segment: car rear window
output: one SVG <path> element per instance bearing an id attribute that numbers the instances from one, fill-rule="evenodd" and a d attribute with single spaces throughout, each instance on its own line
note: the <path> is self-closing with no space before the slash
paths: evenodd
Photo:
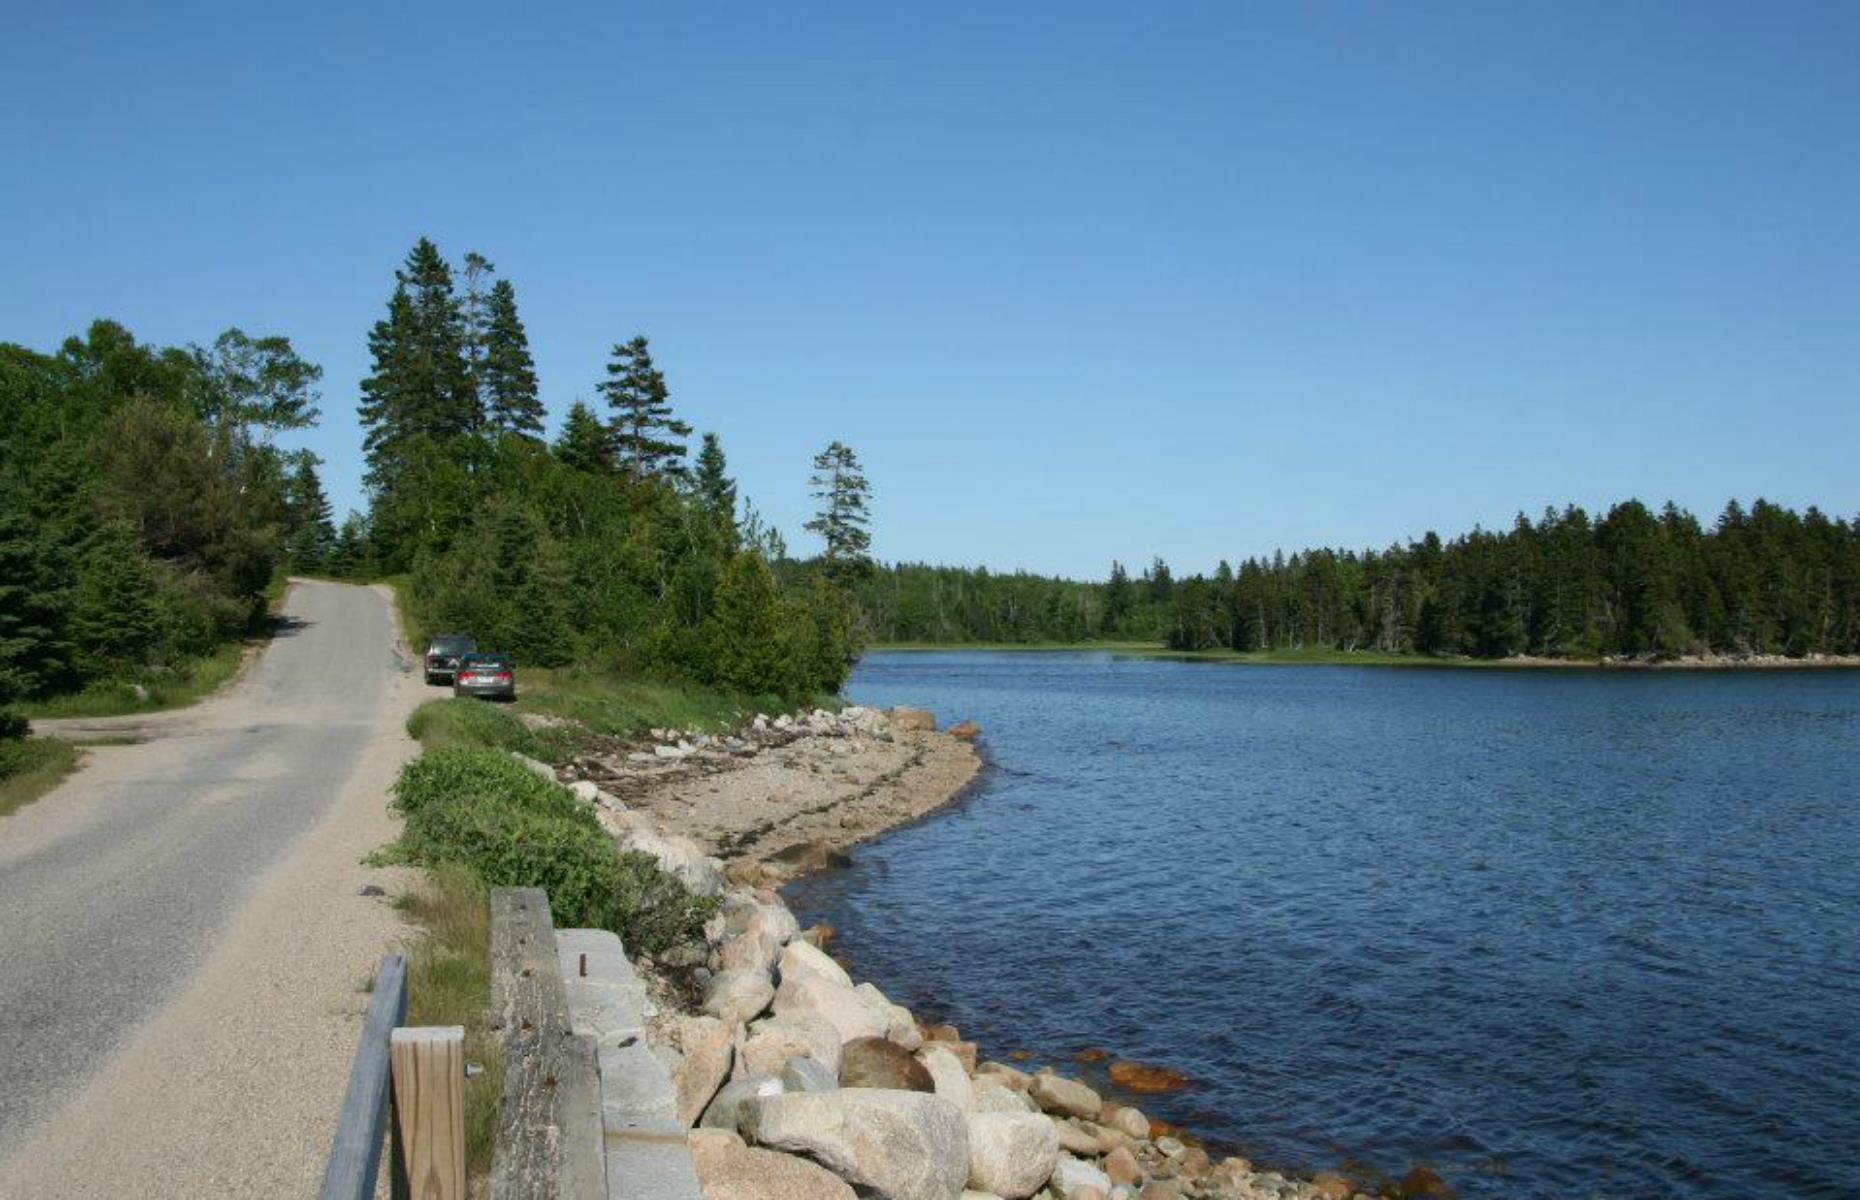
<path id="1" fill-rule="evenodd" d="M 429 652 L 447 654 L 458 654 L 472 649 L 472 639 L 461 637 L 444 638 L 433 639 Z"/>
<path id="2" fill-rule="evenodd" d="M 461 665 L 476 667 L 501 668 L 508 668 L 509 664 L 508 659 L 502 656 L 489 654 L 467 654 L 461 661 Z"/>

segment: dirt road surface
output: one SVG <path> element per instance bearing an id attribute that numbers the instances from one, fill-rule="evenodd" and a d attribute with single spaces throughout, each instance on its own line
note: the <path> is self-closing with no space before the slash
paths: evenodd
<path id="1" fill-rule="evenodd" d="M 400 765 L 416 752 L 402 725 L 425 691 L 396 646 L 391 602 L 379 589 L 299 581 L 286 599 L 286 629 L 231 689 L 189 710 L 141 718 L 43 724 L 67 735 L 141 738 L 137 744 L 95 746 L 84 768 L 56 791 L 0 822 L 0 1187 L 3 1198 L 313 1195 L 346 1077 L 373 964 L 408 935 L 384 897 L 361 894 L 371 884 L 393 893 L 406 885 L 400 873 L 361 867 L 360 857 L 394 836 L 384 797 Z"/>

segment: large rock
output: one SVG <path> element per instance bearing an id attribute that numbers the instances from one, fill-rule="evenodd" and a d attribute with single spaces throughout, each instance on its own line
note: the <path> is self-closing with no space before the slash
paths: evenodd
<path id="1" fill-rule="evenodd" d="M 699 1122 L 700 1128 L 734 1130 L 739 1122 L 744 1104 L 756 1098 L 782 1095 L 786 1089 L 779 1079 L 749 1077 L 730 1080 L 721 1087 L 705 1109 Z"/>
<path id="2" fill-rule="evenodd" d="M 720 863 L 705 854 L 702 847 L 692 839 L 678 835 L 667 835 L 632 830 L 620 834 L 618 841 L 623 849 L 647 854 L 656 860 L 661 868 L 676 877 L 691 893 L 701 896 L 717 896 L 722 893 L 725 883 Z"/>
<path id="3" fill-rule="evenodd" d="M 867 1000 L 850 987 L 836 985 L 813 974 L 802 973 L 785 977 L 776 992 L 773 1007 L 778 1016 L 792 1013 L 816 1016 L 831 1022 L 839 1032 L 843 1043 L 863 1037 L 882 1037 L 888 1029 L 887 1018 L 874 1010 Z M 790 950 L 801 943 L 790 943 Z"/>
<path id="4" fill-rule="evenodd" d="M 1148 1117 L 1136 1108 L 1107 1101 L 1099 1117 L 1100 1123 L 1115 1129 L 1134 1139 L 1142 1139 L 1149 1136 L 1150 1124 Z"/>
<path id="5" fill-rule="evenodd" d="M 774 1151 L 748 1147 L 734 1131 L 707 1129 L 692 1132 L 688 1140 L 689 1153 L 706 1200 L 855 1200 L 854 1190 L 831 1172 L 807 1160 Z"/>
<path id="6" fill-rule="evenodd" d="M 781 982 L 810 977 L 844 988 L 852 988 L 851 978 L 843 968 L 823 951 L 804 941 L 790 941 L 782 950 L 779 962 L 779 975 Z"/>
<path id="7" fill-rule="evenodd" d="M 969 1186 L 1011 1200 L 1021 1200 L 1041 1188 L 1054 1173 L 1059 1149 L 1053 1122 L 1041 1114 L 1030 1113 L 983 1112 L 967 1116 L 970 1156 Z"/>
<path id="8" fill-rule="evenodd" d="M 749 1030 L 740 1057 L 747 1071 L 759 1075 L 778 1075 L 785 1064 L 798 1055 L 812 1058 L 837 1076 L 842 1056 L 842 1037 L 838 1027 L 823 1016 L 806 1012 L 789 1012 L 757 1022 Z"/>
<path id="9" fill-rule="evenodd" d="M 1101 1165 L 1104 1171 L 1114 1184 L 1139 1185 L 1144 1175 L 1135 1156 L 1128 1147 L 1120 1147 L 1107 1154 Z"/>
<path id="10" fill-rule="evenodd" d="M 841 1088 L 856 1088 L 906 1090 L 916 1092 L 935 1092 L 935 1081 L 929 1070 L 906 1050 L 881 1036 L 857 1038 L 845 1044 L 838 1076 Z"/>
<path id="11" fill-rule="evenodd" d="M 1018 1091 L 1025 1092 L 1034 1078 L 1029 1074 L 1006 1064 L 994 1061 L 980 1063 L 975 1072 L 978 1078 L 983 1075 L 993 1076 L 1006 1086 Z"/>
<path id="12" fill-rule="evenodd" d="M 976 1107 L 973 1086 L 959 1059 L 942 1043 L 929 1043 L 920 1050 L 918 1058 L 932 1077 L 936 1094 L 949 1100 L 966 1112 Z"/>
<path id="13" fill-rule="evenodd" d="M 976 1076 L 971 1082 L 973 1105 L 974 1111 L 999 1112 L 1038 1112 L 1037 1105 L 1022 1092 L 1013 1089 L 999 1082 L 997 1077 L 985 1074 Z"/>
<path id="14" fill-rule="evenodd" d="M 840 1085 L 836 1074 L 817 1061 L 807 1056 L 792 1057 L 783 1067 L 780 1076 L 785 1092 L 822 1092 L 836 1090 Z"/>
<path id="15" fill-rule="evenodd" d="M 1090 1188 L 1107 1195 L 1113 1186 L 1110 1178 L 1102 1171 L 1087 1163 L 1064 1154 L 1059 1154 L 1052 1176 L 1052 1183 L 1061 1196 L 1066 1196 L 1079 1189 Z"/>
<path id="16" fill-rule="evenodd" d="M 1083 1083 L 1044 1071 L 1034 1077 L 1028 1087 L 1028 1094 L 1045 1112 L 1094 1120 L 1102 1107 L 1102 1100 L 1095 1091 Z"/>
<path id="17" fill-rule="evenodd" d="M 775 991 L 766 974 L 756 970 L 737 969 L 721 971 L 712 978 L 705 991 L 703 1006 L 705 1012 L 732 1024 L 746 1023 L 762 1013 L 772 1001 Z"/>
<path id="18" fill-rule="evenodd" d="M 695 1123 L 729 1074 L 734 1058 L 734 1024 L 708 1016 L 678 1016 L 664 1026 L 677 1057 L 671 1068 L 678 1121 L 687 1128 Z"/>
<path id="19" fill-rule="evenodd" d="M 749 1143 L 808 1155 L 854 1186 L 894 1200 L 958 1200 L 970 1170 L 967 1126 L 962 1114 L 945 1100 L 923 1093 L 869 1089 L 849 1089 L 830 1093 L 782 1095 L 751 1100 L 742 1106 L 739 1129 Z"/>
<path id="20" fill-rule="evenodd" d="M 716 953 L 716 965 L 721 970 L 741 970 L 752 971 L 767 977 L 774 969 L 776 952 L 760 933 L 745 931 L 725 937 L 719 944 Z"/>

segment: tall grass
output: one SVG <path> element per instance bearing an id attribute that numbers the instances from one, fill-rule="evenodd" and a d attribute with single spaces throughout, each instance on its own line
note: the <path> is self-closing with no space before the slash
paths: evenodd
<path id="1" fill-rule="evenodd" d="M 5 816 L 48 792 L 76 767 L 81 752 L 68 742 L 55 738 L 9 738 L 0 740 L 0 816 Z"/>
<path id="2" fill-rule="evenodd" d="M 409 1025 L 464 1027 L 466 1061 L 484 1067 L 483 1073 L 467 1079 L 464 1100 L 464 1126 L 468 1174 L 477 1179 L 489 1171 L 503 1078 L 503 1050 L 491 1027 L 489 890 L 472 872 L 457 865 L 441 865 L 426 873 L 415 890 L 398 898 L 397 905 L 425 934 L 409 947 Z"/>
<path id="3" fill-rule="evenodd" d="M 38 719 L 114 716 L 174 708 L 192 704 L 222 687 L 240 671 L 246 648 L 243 642 L 228 642 L 208 654 L 166 670 L 141 670 L 124 676 L 96 681 L 79 691 L 28 702 L 17 706 L 27 717 Z"/>

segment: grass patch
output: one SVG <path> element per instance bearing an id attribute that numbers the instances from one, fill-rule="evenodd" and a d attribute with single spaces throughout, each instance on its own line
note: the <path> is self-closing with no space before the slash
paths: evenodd
<path id="1" fill-rule="evenodd" d="M 487 886 L 528 886 L 546 888 L 557 928 L 588 927 L 615 931 L 632 951 L 652 953 L 700 936 L 703 922 L 716 908 L 715 900 L 693 896 L 650 855 L 621 850 L 600 824 L 592 808 L 557 783 L 544 779 L 499 750 L 457 746 L 430 750 L 404 768 L 394 787 L 393 809 L 403 818 L 402 837 L 373 860 L 432 868 L 444 865 L 466 868 Z"/>
<path id="2" fill-rule="evenodd" d="M 503 1049 L 490 1027 L 490 927 L 488 889 L 469 869 L 446 865 L 428 872 L 415 890 L 397 898 L 396 905 L 425 933 L 409 950 L 408 1024 L 419 1026 L 463 1026 L 465 1061 L 484 1067 L 484 1072 L 465 1081 L 464 1124 L 467 1172 L 473 1178 L 483 1178 L 489 1171 L 503 1078 Z"/>
<path id="3" fill-rule="evenodd" d="M 219 689 L 238 674 L 247 648 L 242 642 L 228 642 L 204 657 L 190 660 L 171 670 L 139 672 L 128 677 L 96 681 L 79 691 L 23 703 L 17 707 L 27 717 L 37 719 L 104 717 L 170 709 L 190 705 Z"/>
<path id="4" fill-rule="evenodd" d="M 519 667 L 519 710 L 551 715 L 571 720 L 595 732 L 621 738 L 633 737 L 654 727 L 709 731 L 733 728 L 760 711 L 774 715 L 793 708 L 774 695 L 749 697 L 696 685 L 630 678 L 577 668 L 551 670 Z"/>
<path id="5" fill-rule="evenodd" d="M 0 741 L 0 816 L 4 816 L 37 799 L 52 789 L 76 767 L 81 753 L 76 747 L 60 739 L 48 738 L 11 738 Z"/>

